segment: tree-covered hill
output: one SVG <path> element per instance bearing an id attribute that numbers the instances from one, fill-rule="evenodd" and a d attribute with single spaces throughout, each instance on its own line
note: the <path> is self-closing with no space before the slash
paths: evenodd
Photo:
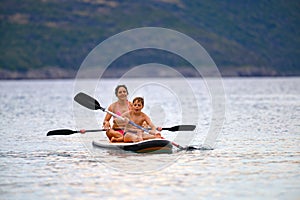
<path id="1" fill-rule="evenodd" d="M 110 36 L 129 29 L 149 26 L 169 28 L 182 32 L 196 40 L 205 48 L 216 63 L 223 75 L 259 76 L 264 75 L 300 75 L 300 53 L 299 46 L 300 2 L 296 0 L 287 1 L 279 0 L 247 0 L 243 1 L 233 0 L 215 1 L 217 0 L 201 1 L 193 0 L 189 1 L 177 0 L 87 0 L 1 0 L 0 5 L 0 35 L 1 39 L 0 48 L 0 78 L 53 78 L 72 77 L 88 53 L 97 45 Z M 116 67 L 135 65 L 131 60 L 141 63 L 148 62 L 152 60 L 161 61 L 166 59 L 154 52 L 149 51 L 145 53 L 141 52 L 123 59 L 115 63 Z M 169 59 L 173 66 L 182 67 L 185 63 L 171 56 Z M 148 55 L 153 58 L 144 58 Z"/>

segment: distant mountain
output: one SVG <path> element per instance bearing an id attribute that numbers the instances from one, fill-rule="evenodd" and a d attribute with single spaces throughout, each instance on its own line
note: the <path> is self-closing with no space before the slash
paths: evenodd
<path id="1" fill-rule="evenodd" d="M 70 1 L 60 0 L 1 0 L 0 5 L 0 35 L 1 39 L 0 48 L 0 78 L 64 78 L 73 77 L 86 56 L 98 44 L 109 37 L 123 31 L 134 28 L 150 26 L 169 28 L 186 34 L 199 42 L 208 52 L 219 68 L 223 75 L 234 76 L 271 76 L 300 75 L 300 39 L 299 35 L 300 13 L 300 1 L 268 0 L 225 0 L 221 1 L 213 0 L 204 1 L 192 0 L 185 1 L 181 0 L 113 0 L 109 1 L 101 0 L 74 0 Z M 154 60 L 163 62 L 166 58 L 150 50 L 136 53 L 126 58 L 121 58 L 111 67 L 128 67 L 149 62 Z M 193 75 L 184 67 L 188 63 L 173 56 L 168 56 L 169 65 L 183 69 L 187 76 Z M 108 73 L 107 76 L 114 76 L 114 73 Z"/>

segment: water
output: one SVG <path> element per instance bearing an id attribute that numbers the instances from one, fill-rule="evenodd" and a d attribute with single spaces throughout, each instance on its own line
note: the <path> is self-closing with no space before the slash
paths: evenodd
<path id="1" fill-rule="evenodd" d="M 65 128 L 75 130 L 80 127 L 89 129 L 96 128 L 94 124 L 82 123 L 74 115 L 77 105 L 73 104 L 74 82 L 70 80 L 42 81 L 0 81 L 0 108 L 0 199 L 90 199 L 94 198 L 109 199 L 254 199 L 300 199 L 300 151 L 299 147 L 300 135 L 300 78 L 228 78 L 223 80 L 225 89 L 226 109 L 224 125 L 214 150 L 204 151 L 179 152 L 169 155 L 150 155 L 116 152 L 91 148 L 89 140 L 95 138 L 105 141 L 104 133 L 93 134 L 46 137 L 46 133 L 50 130 Z M 158 90 L 152 97 L 147 95 L 145 111 L 151 113 L 156 123 L 163 123 L 166 127 L 179 124 L 188 124 L 185 118 L 177 114 L 188 109 L 191 124 L 197 123 L 196 135 L 186 132 L 186 139 L 193 135 L 192 145 L 202 144 L 210 125 L 210 99 L 201 80 L 189 79 L 198 101 L 198 111 L 191 96 L 185 97 L 181 107 L 177 107 L 178 100 L 171 102 L 172 93 L 164 92 L 166 96 L 157 101 Z M 104 80 L 107 89 L 101 99 L 105 106 L 110 102 L 116 80 Z M 183 137 L 172 132 L 163 132 L 164 136 L 181 144 L 186 144 Z M 104 116 L 102 112 L 92 112 L 101 123 Z M 80 110 L 83 119 L 91 112 L 86 109 Z M 165 108 L 158 105 L 168 99 L 171 103 L 165 102 Z M 135 80 L 129 80 L 126 84 L 135 84 Z M 155 114 L 161 112 L 163 120 Z M 174 87 L 181 88 L 173 80 Z M 130 92 L 134 95 L 142 91 Z M 189 112 L 196 109 L 197 113 Z"/>

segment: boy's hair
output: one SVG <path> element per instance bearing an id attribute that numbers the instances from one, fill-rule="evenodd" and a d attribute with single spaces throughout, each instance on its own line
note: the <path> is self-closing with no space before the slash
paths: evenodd
<path id="1" fill-rule="evenodd" d="M 135 97 L 132 102 L 133 103 L 136 101 L 141 102 L 144 107 L 144 101 L 143 97 Z"/>

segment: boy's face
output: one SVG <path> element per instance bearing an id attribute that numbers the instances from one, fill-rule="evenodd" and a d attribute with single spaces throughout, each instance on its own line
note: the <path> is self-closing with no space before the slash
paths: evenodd
<path id="1" fill-rule="evenodd" d="M 142 110 L 143 106 L 142 102 L 137 100 L 135 101 L 134 101 L 132 106 L 133 110 L 133 111 L 138 112 Z"/>

